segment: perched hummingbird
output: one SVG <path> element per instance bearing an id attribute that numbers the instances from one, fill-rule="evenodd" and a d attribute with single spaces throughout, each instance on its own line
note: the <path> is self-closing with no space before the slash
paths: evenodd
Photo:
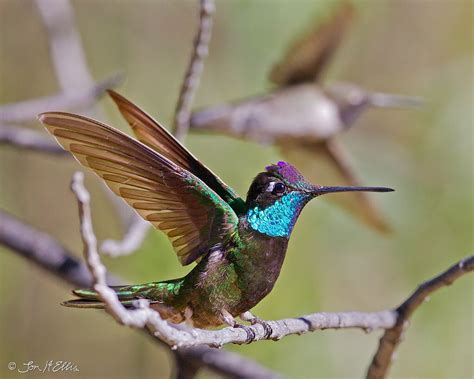
<path id="1" fill-rule="evenodd" d="M 64 149 L 69 150 L 81 164 L 91 169 L 102 178 L 115 194 L 121 197 L 145 219 L 168 236 L 180 261 L 184 266 L 197 261 L 196 265 L 184 278 L 136 285 L 114 287 L 120 301 L 126 306 L 133 307 L 135 299 L 147 299 L 163 318 L 175 322 L 188 322 L 199 328 L 215 327 L 224 324 L 246 328 L 235 321 L 235 317 L 240 315 L 243 320 L 259 322 L 249 311 L 271 291 L 279 275 L 291 233 L 301 211 L 308 202 L 320 195 L 337 192 L 360 191 L 387 192 L 393 190 L 385 187 L 330 187 L 311 184 L 289 163 L 281 162 L 269 166 L 255 177 L 250 187 L 245 201 L 198 160 L 157 122 L 136 106 L 115 92 L 108 92 L 133 130 L 138 140 L 95 120 L 69 113 L 49 112 L 39 115 L 39 119 Z M 93 289 L 77 289 L 72 292 L 81 298 L 64 302 L 64 306 L 86 308 L 104 308 Z"/>
<path id="2" fill-rule="evenodd" d="M 191 128 L 196 131 L 215 132 L 264 143 L 273 143 L 280 147 L 284 155 L 299 168 L 309 181 L 335 182 L 346 185 L 360 185 L 359 181 L 354 173 L 344 148 L 337 139 L 338 134 L 348 129 L 362 112 L 372 107 L 405 107 L 418 106 L 421 102 L 417 98 L 369 92 L 353 84 L 335 84 L 324 87 L 321 83 L 321 74 L 336 51 L 353 16 L 353 10 L 349 3 L 343 3 L 327 22 L 318 27 L 298 41 L 291 47 L 282 62 L 276 65 L 271 72 L 270 79 L 279 87 L 268 94 L 229 104 L 212 107 L 195 112 L 191 118 Z M 337 195 L 330 197 L 359 219 L 382 233 L 389 231 L 389 227 L 366 193 L 354 193 L 350 195 Z"/>

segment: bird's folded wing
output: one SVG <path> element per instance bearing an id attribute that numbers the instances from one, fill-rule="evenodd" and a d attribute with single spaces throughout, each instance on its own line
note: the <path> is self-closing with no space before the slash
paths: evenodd
<path id="1" fill-rule="evenodd" d="M 304 82 L 314 81 L 319 79 L 323 70 L 337 49 L 353 17 L 354 9 L 347 1 L 338 6 L 338 7 L 327 21 L 319 25 L 310 32 L 294 42 L 286 53 L 282 61 L 275 65 L 270 74 L 270 80 L 274 83 L 280 86 L 285 86 L 297 84 Z"/>
<path id="2" fill-rule="evenodd" d="M 292 140 L 286 140 L 280 144 L 283 152 L 288 158 L 288 161 L 294 164 L 301 170 L 306 179 L 314 183 L 320 183 L 326 185 L 340 185 L 361 186 L 360 182 L 354 173 L 353 169 L 350 164 L 350 159 L 343 146 L 340 145 L 337 140 L 333 139 L 323 142 L 308 142 Z M 344 192 L 346 193 L 327 196 L 327 200 L 336 203 L 364 223 L 380 232 L 385 233 L 390 232 L 390 228 L 387 222 L 372 200 L 368 193 L 364 192 Z"/>
<path id="3" fill-rule="evenodd" d="M 110 90 L 108 92 L 120 111 L 131 127 L 137 139 L 182 168 L 192 173 L 204 182 L 237 212 L 242 209 L 244 202 L 239 196 L 216 175 L 189 152 L 180 142 L 155 120 L 133 103 L 114 91 Z"/>
<path id="4" fill-rule="evenodd" d="M 81 164 L 94 170 L 118 196 L 122 197 L 130 205 L 146 220 L 150 222 L 157 228 L 167 234 L 182 264 L 187 265 L 206 253 L 211 246 L 228 238 L 234 233 L 238 220 L 236 214 L 225 201 L 196 176 L 177 165 L 140 142 L 113 128 L 97 121 L 76 115 L 58 112 L 48 112 L 40 115 L 39 119 L 63 147 L 72 153 Z"/>

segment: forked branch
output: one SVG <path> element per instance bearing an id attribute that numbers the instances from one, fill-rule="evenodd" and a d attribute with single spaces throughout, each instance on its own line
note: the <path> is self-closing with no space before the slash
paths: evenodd
<path id="1" fill-rule="evenodd" d="M 474 256 L 472 255 L 458 262 L 445 271 L 433 278 L 421 284 L 413 293 L 410 297 L 406 300 L 394 311 L 397 317 L 394 325 L 385 331 L 379 342 L 379 347 L 368 369 L 367 376 L 368 379 L 380 379 L 386 377 L 390 365 L 393 359 L 395 350 L 401 341 L 402 335 L 408 325 L 408 320 L 416 309 L 425 302 L 429 295 L 442 287 L 451 285 L 456 280 L 465 274 L 474 270 Z"/>

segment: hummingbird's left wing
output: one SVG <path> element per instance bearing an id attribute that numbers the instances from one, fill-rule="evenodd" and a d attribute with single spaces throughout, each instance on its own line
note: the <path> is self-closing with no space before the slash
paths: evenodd
<path id="1" fill-rule="evenodd" d="M 227 185 L 216 175 L 189 152 L 175 137 L 144 111 L 121 95 L 114 91 L 108 90 L 109 94 L 123 116 L 129 124 L 138 140 L 184 169 L 192 173 L 205 183 L 225 201 L 238 213 L 243 209 L 244 201 Z"/>
<path id="2" fill-rule="evenodd" d="M 287 158 L 288 156 L 288 161 L 294 164 L 300 169 L 306 179 L 314 183 L 319 183 L 330 185 L 360 186 L 361 184 L 350 164 L 350 159 L 343 146 L 342 147 L 335 138 L 322 142 L 316 142 L 286 139 L 278 144 Z M 327 197 L 328 201 L 332 201 L 340 206 L 364 223 L 382 233 L 387 233 L 391 231 L 390 227 L 387 222 L 374 203 L 368 193 L 364 192 L 347 192 L 343 194 L 335 194 Z"/>
<path id="3" fill-rule="evenodd" d="M 314 81 L 319 79 L 323 70 L 334 54 L 340 44 L 353 17 L 354 11 L 352 5 L 347 2 L 343 2 L 333 13 L 327 21 L 319 25 L 294 43 L 287 52 L 283 60 L 273 67 L 270 76 L 270 80 L 274 83 L 280 86 L 285 86 Z"/>
<path id="4" fill-rule="evenodd" d="M 90 168 L 105 181 L 109 188 L 117 195 L 121 197 L 145 219 L 168 236 L 181 263 L 185 265 L 208 253 L 211 247 L 232 238 L 237 229 L 238 217 L 231 207 L 205 183 L 193 174 L 147 146 L 114 128 L 94 120 L 73 114 L 58 112 L 49 112 L 39 115 L 39 119 L 65 150 L 69 150 L 82 165 Z"/>

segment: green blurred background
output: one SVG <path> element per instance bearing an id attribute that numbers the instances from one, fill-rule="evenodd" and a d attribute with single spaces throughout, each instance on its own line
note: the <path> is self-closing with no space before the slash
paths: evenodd
<path id="1" fill-rule="evenodd" d="M 328 73 L 327 80 L 349 80 L 374 90 L 421 96 L 428 100 L 423 110 L 374 110 L 366 113 L 342 139 L 355 158 L 354 163 L 366 184 L 392 186 L 397 192 L 375 198 L 394 226 L 395 233 L 389 238 L 375 234 L 324 201 L 315 201 L 306 208 L 294 231 L 282 273 L 272 293 L 253 310 L 263 319 L 279 319 L 318 311 L 379 310 L 397 305 L 420 283 L 469 253 L 473 246 L 473 2 L 469 0 L 368 0 L 355 2 L 359 15 Z M 69 294 L 69 288 L 11 252 L 0 247 L 0 378 L 21 376 L 8 371 L 7 362 L 67 360 L 79 365 L 80 373 L 66 376 L 86 378 L 166 378 L 172 370 L 171 354 L 134 331 L 116 324 L 110 317 L 97 311 L 77 311 L 58 306 Z M 118 90 L 166 125 L 170 125 L 182 77 L 186 67 L 195 30 L 197 1 L 143 1 L 82 0 L 73 2 L 84 47 L 93 76 L 98 80 L 118 70 L 126 72 L 126 81 Z M 289 43 L 336 5 L 336 1 L 218 1 L 213 37 L 195 106 L 210 105 L 263 92 L 270 87 L 266 77 L 270 68 L 282 55 Z M 392 378 L 473 378 L 473 278 L 464 278 L 448 289 L 443 289 L 417 311 L 391 371 Z M 0 206 L 54 236 L 80 256 L 81 249 L 76 204 L 68 188 L 72 172 L 80 168 L 75 161 L 2 146 L 0 150 Z M 380 334 L 347 330 L 318 332 L 302 336 L 290 336 L 278 342 L 263 341 L 247 346 L 226 346 L 292 378 L 361 377 L 375 351 Z M 0 0 L 0 104 L 53 94 L 58 90 L 43 28 L 32 1 Z M 281 159 L 277 149 L 215 136 L 188 136 L 187 147 L 243 196 L 254 175 L 269 163 Z M 135 283 L 180 277 L 190 269 L 180 267 L 165 236 L 153 230 L 137 254 L 112 260 L 103 258 L 110 270 Z M 87 174 L 87 186 L 92 192 L 95 227 L 99 238 L 120 237 L 121 227 L 114 210 L 95 176 Z M 112 125 L 128 131 L 109 99 L 101 102 Z"/>

